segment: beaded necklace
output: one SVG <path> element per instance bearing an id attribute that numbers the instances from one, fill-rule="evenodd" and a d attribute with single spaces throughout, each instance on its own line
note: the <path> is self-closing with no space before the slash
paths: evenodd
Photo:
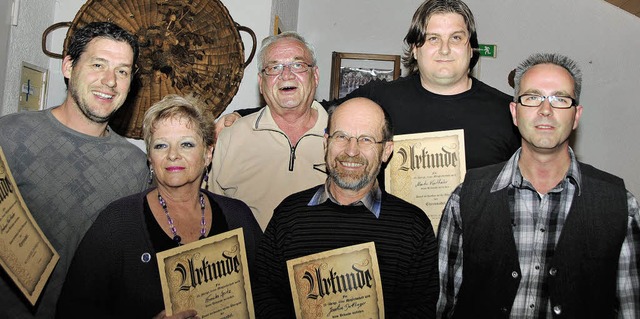
<path id="1" fill-rule="evenodd" d="M 166 203 L 166 202 L 162 197 L 158 190 L 158 198 L 159 202 L 163 209 L 168 221 L 171 230 L 174 236 L 173 239 L 178 245 L 182 245 L 181 241 L 181 237 L 177 233 L 177 231 L 174 225 L 173 219 L 170 217 Z M 206 232 L 205 209 L 205 203 L 203 194 L 200 191 L 199 195 L 199 199 L 201 208 L 202 215 L 201 220 L 201 229 L 200 233 L 201 235 L 198 239 L 202 239 L 206 237 Z"/>

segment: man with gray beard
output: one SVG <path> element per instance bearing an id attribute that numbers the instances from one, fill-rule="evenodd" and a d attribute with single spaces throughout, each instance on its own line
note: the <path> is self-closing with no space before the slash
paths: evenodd
<path id="1" fill-rule="evenodd" d="M 434 234 L 430 221 L 421 209 L 381 190 L 376 178 L 383 162 L 388 160 L 393 151 L 392 124 L 387 113 L 377 103 L 365 98 L 353 98 L 335 108 L 329 115 L 328 127 L 324 137 L 326 167 L 329 176 L 324 184 L 289 196 L 275 209 L 274 214 L 267 227 L 257 253 L 256 274 L 254 283 L 256 314 L 258 318 L 295 318 L 295 311 L 291 295 L 286 262 L 291 259 L 334 249 L 374 241 L 379 264 L 386 318 L 435 318 L 435 307 L 438 295 L 437 248 Z"/>

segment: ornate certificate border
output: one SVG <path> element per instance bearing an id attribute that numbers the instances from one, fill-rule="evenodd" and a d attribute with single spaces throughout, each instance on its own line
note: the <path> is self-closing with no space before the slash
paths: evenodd
<path id="1" fill-rule="evenodd" d="M 21 195 L 9 168 L 4 154 L 0 147 L 0 264 L 20 290 L 33 306 L 36 303 L 46 283 L 59 259 L 58 254 L 37 224 L 27 207 Z"/>
<path id="2" fill-rule="evenodd" d="M 356 245 L 305 256 L 287 261 L 287 266 L 294 305 L 297 318 L 384 318 L 384 307 L 381 282 L 375 245 L 372 241 L 362 244 Z"/>
<path id="3" fill-rule="evenodd" d="M 244 239 L 242 229 L 238 228 L 230 231 L 200 240 L 172 249 L 157 253 L 157 257 L 164 301 L 167 316 L 189 309 L 196 309 L 200 318 L 255 318 Z"/>
<path id="4" fill-rule="evenodd" d="M 451 193 L 463 181 L 466 171 L 466 163 L 464 137 L 464 131 L 461 129 L 435 132 L 398 135 L 394 136 L 394 153 L 385 170 L 385 187 L 386 191 L 411 203 L 422 209 L 428 216 L 436 233 L 443 209 Z"/>

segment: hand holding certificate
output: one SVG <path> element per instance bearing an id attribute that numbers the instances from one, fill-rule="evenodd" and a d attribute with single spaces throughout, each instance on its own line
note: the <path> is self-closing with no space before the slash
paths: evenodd
<path id="1" fill-rule="evenodd" d="M 0 264 L 21 291 L 25 295 L 32 305 L 36 303 L 59 258 L 57 253 L 36 223 L 29 211 L 12 176 L 1 148 L 0 149 Z"/>

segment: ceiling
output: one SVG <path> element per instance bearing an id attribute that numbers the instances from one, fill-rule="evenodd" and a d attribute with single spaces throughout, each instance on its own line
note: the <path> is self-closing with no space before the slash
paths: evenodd
<path id="1" fill-rule="evenodd" d="M 636 16 L 640 17 L 640 0 L 604 0 L 607 2 L 621 8 L 622 9 Z"/>

